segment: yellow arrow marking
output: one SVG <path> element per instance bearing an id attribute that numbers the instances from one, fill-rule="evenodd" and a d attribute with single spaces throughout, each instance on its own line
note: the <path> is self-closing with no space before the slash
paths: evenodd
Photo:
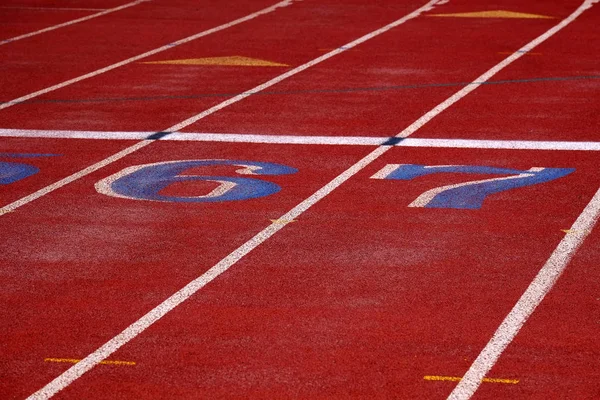
<path id="1" fill-rule="evenodd" d="M 74 364 L 82 360 L 78 359 L 62 358 L 45 358 L 44 360 L 45 362 L 66 363 L 72 363 Z M 100 364 L 111 365 L 124 365 L 131 366 L 136 365 L 136 363 L 131 361 L 106 360 L 100 362 Z"/>
<path id="2" fill-rule="evenodd" d="M 292 220 L 278 219 L 269 220 L 272 222 L 272 223 L 277 224 L 285 224 L 289 223 L 296 222 L 296 220 Z"/>
<path id="3" fill-rule="evenodd" d="M 440 376 L 424 376 L 424 380 L 433 381 L 450 381 L 457 382 L 462 380 L 462 377 Z M 486 378 L 483 378 L 482 382 L 493 383 L 515 384 L 519 383 L 519 380 L 513 379 Z"/>
<path id="4" fill-rule="evenodd" d="M 226 57 L 218 57 L 202 58 L 188 59 L 168 60 L 158 61 L 142 62 L 142 64 L 161 64 L 184 65 L 198 65 L 221 66 L 238 66 L 269 67 L 286 67 L 289 65 L 241 56 L 228 56 Z"/>
<path id="5" fill-rule="evenodd" d="M 462 13 L 440 14 L 428 14 L 428 16 L 439 17 L 446 17 L 469 18 L 509 18 L 532 19 L 552 19 L 555 17 L 533 14 L 523 13 L 510 11 L 500 10 L 490 11 L 472 12 Z"/>

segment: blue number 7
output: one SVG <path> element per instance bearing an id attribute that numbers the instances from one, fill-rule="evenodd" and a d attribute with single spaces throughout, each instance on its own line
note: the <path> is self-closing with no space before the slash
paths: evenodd
<path id="1" fill-rule="evenodd" d="M 456 173 L 479 174 L 510 175 L 510 176 L 501 177 L 467 182 L 439 187 L 426 191 L 410 204 L 409 207 L 441 208 L 472 209 L 480 209 L 486 196 L 504 191 L 551 181 L 572 173 L 576 169 L 568 168 L 541 168 L 537 167 L 526 170 L 518 170 L 481 166 L 465 166 L 457 165 L 435 166 L 428 166 L 408 164 L 390 164 L 371 177 L 375 179 L 410 180 L 422 176 L 439 173 Z"/>

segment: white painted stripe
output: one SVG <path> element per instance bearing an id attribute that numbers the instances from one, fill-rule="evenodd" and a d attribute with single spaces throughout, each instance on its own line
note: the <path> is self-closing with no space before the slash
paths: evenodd
<path id="1" fill-rule="evenodd" d="M 5 214 L 13 211 L 18 208 L 35 200 L 78 179 L 96 171 L 152 143 L 154 141 L 148 140 L 141 141 L 111 156 L 80 171 L 43 188 L 8 205 L 0 208 L 0 217 Z"/>
<path id="2" fill-rule="evenodd" d="M 99 17 L 118 11 L 137 5 L 143 2 L 152 1 L 150 0 L 138 0 L 113 8 L 104 10 L 100 12 L 94 14 L 69 21 L 59 24 L 48 27 L 43 29 L 0 41 L 0 46 L 37 35 L 82 22 Z"/>
<path id="3" fill-rule="evenodd" d="M 122 346 L 140 334 L 146 329 L 228 269 L 243 257 L 283 228 L 285 224 L 272 223 L 221 261 L 132 324 L 119 334 L 63 373 L 41 389 L 29 397 L 29 399 L 47 399 L 63 389 L 116 351 Z M 393 147 L 384 145 L 377 148 L 277 220 L 294 220 L 308 209 Z M 396 137 L 405 137 L 411 134 L 422 126 L 435 115 L 440 113 L 449 106 L 443 106 L 445 102 L 428 113 L 429 119 L 420 118 L 403 131 L 399 133 Z M 434 0 L 412 13 L 420 13 L 423 9 L 431 7 L 438 0 Z M 491 68 L 497 72 L 510 63 L 504 63 L 502 68 Z M 455 95 L 446 101 L 453 99 L 452 103 L 459 100 Z M 586 0 L 582 6 L 589 5 L 591 0 Z M 461 91 L 463 97 L 470 92 Z M 490 79 L 494 73 L 486 73 Z M 550 36 L 542 35 L 546 40 Z"/>
<path id="4" fill-rule="evenodd" d="M 66 81 L 4 103 L 0 103 L 0 110 L 7 108 L 20 103 L 84 80 L 107 72 L 150 56 L 183 44 L 242 23 L 253 19 L 261 15 L 270 13 L 281 7 L 288 6 L 294 0 L 283 0 L 271 6 L 243 17 L 225 24 L 201 32 L 196 34 L 174 42 L 149 51 L 122 61 L 97 70 Z M 146 0 L 138 0 L 141 1 L 148 1 Z"/>
<path id="5" fill-rule="evenodd" d="M 46 187 L 24 198 L 20 199 L 1 208 L 0 209 L 0 216 L 10 212 L 55 190 L 108 164 L 105 159 L 91 167 L 89 167 L 73 175 Z M 382 33 L 388 30 L 383 28 L 399 25 L 399 21 L 406 21 L 416 17 L 422 12 L 430 10 L 437 0 L 430 0 L 427 4 L 423 6 L 404 17 L 374 32 Z M 201 118 L 197 115 L 166 130 L 168 132 L 174 132 L 187 126 L 187 124 L 192 124 Z M 149 140 L 145 140 L 141 142 L 123 150 L 118 154 L 127 152 L 131 153 L 153 142 Z M 217 112 L 217 107 L 221 109 L 228 105 L 233 103 L 228 100 L 216 106 L 211 108 L 212 112 Z M 279 3 L 271 8 L 290 4 L 291 0 L 286 0 L 283 2 Z M 314 65 L 310 62 L 300 67 L 293 69 L 297 73 L 306 68 L 299 69 L 309 64 Z M 267 86 L 259 85 L 251 91 L 256 93 L 259 87 L 267 87 L 275 83 L 272 83 Z M 337 49 L 327 54 L 338 54 L 342 52 Z M 357 40 L 363 39 L 368 36 L 371 38 L 375 36 L 368 34 Z M 285 73 L 279 76 L 283 76 L 290 77 L 289 73 Z M 276 78 L 266 83 L 275 82 Z M 204 117 L 210 114 L 202 113 Z M 317 59 L 322 59 L 322 56 Z M 358 43 L 356 41 L 351 43 Z"/>
<path id="6" fill-rule="evenodd" d="M 600 215 L 600 190 L 598 190 L 554 251 L 550 257 L 510 312 L 503 321 L 485 347 L 473 363 L 463 378 L 448 398 L 450 400 L 462 400 L 471 398 L 484 378 L 495 364 L 503 352 L 512 341 L 534 311 L 557 281 L 576 252 L 595 225 Z"/>
<path id="7" fill-rule="evenodd" d="M 353 145 L 378 146 L 387 142 L 390 137 L 332 136 L 261 135 L 257 134 L 205 133 L 176 132 L 159 139 L 163 141 L 189 141 L 245 143 L 280 144 L 319 145 Z M 600 151 L 600 142 L 543 141 L 498 140 L 417 138 L 406 138 L 394 145 L 402 147 L 459 148 L 496 149 L 531 150 L 593 151 Z M 43 130 L 0 129 L 0 137 L 50 138 L 63 139 L 123 140 L 142 140 L 156 133 L 149 131 L 143 132 L 89 131 Z"/>
<path id="8" fill-rule="evenodd" d="M 404 164 L 388 164 L 383 167 L 383 168 L 373 175 L 372 174 L 371 179 L 387 179 L 388 176 L 397 169 Z"/>
<path id="9" fill-rule="evenodd" d="M 61 7 L 41 7 L 19 6 L 0 6 L 1 9 L 5 9 L 28 10 L 51 11 L 103 11 L 108 9 L 98 8 L 83 8 Z"/>

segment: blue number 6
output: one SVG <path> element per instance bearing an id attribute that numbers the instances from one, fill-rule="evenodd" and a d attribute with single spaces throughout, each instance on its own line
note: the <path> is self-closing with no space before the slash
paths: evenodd
<path id="1" fill-rule="evenodd" d="M 269 195 L 279 191 L 280 187 L 274 183 L 258 179 L 242 177 L 185 175 L 184 172 L 192 168 L 207 166 L 229 165 L 242 167 L 235 172 L 242 175 L 280 175 L 297 173 L 296 169 L 284 165 L 251 161 L 219 160 L 183 160 L 179 161 L 170 161 L 133 166 L 125 169 L 96 183 L 95 187 L 98 192 L 109 196 L 129 199 L 168 202 L 191 202 L 196 203 L 217 202 L 252 199 Z M 215 182 L 220 185 L 208 194 L 193 196 L 167 196 L 159 193 L 173 183 L 186 181 L 207 181 Z"/>

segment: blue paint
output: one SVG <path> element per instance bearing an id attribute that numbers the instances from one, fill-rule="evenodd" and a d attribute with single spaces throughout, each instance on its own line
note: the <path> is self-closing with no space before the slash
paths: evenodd
<path id="1" fill-rule="evenodd" d="M 33 175 L 39 172 L 38 168 L 28 164 L 12 162 L 0 162 L 0 184 L 3 185 L 11 184 Z M 58 154 L 48 154 L 26 153 L 0 153 L 0 158 L 29 158 L 48 157 L 61 156 Z"/>
<path id="2" fill-rule="evenodd" d="M 62 156 L 59 154 L 47 154 L 27 153 L 0 153 L 0 158 L 34 158 L 45 157 L 49 157 Z"/>
<path id="3" fill-rule="evenodd" d="M 39 172 L 39 169 L 33 166 L 27 164 L 10 162 L 0 162 L 0 185 L 5 185 L 13 183 L 28 177 L 35 174 Z"/>
<path id="4" fill-rule="evenodd" d="M 253 173 L 259 175 L 279 175 L 296 173 L 297 169 L 278 164 L 247 161 L 221 160 L 194 160 L 190 161 L 160 163 L 146 166 L 116 180 L 111 184 L 111 188 L 116 194 L 134 199 L 170 202 L 184 202 L 198 203 L 243 200 L 267 196 L 279 191 L 280 187 L 276 184 L 258 179 L 241 177 L 180 175 L 189 169 L 204 166 L 227 165 L 236 165 L 240 169 L 239 165 L 258 167 Z M 159 193 L 173 183 L 188 181 L 223 181 L 237 184 L 232 188 L 217 197 L 179 197 L 163 195 Z"/>
<path id="5" fill-rule="evenodd" d="M 517 175 L 526 173 L 530 176 L 495 181 L 475 183 L 445 190 L 437 194 L 423 207 L 428 208 L 481 209 L 484 200 L 487 196 L 504 191 L 551 181 L 566 176 L 576 170 L 572 168 L 546 168 L 540 171 L 529 171 L 480 166 L 438 166 L 426 167 L 422 165 L 402 165 L 388 175 L 385 179 L 410 180 L 419 177 L 439 173 L 458 173 L 504 175 Z"/>

